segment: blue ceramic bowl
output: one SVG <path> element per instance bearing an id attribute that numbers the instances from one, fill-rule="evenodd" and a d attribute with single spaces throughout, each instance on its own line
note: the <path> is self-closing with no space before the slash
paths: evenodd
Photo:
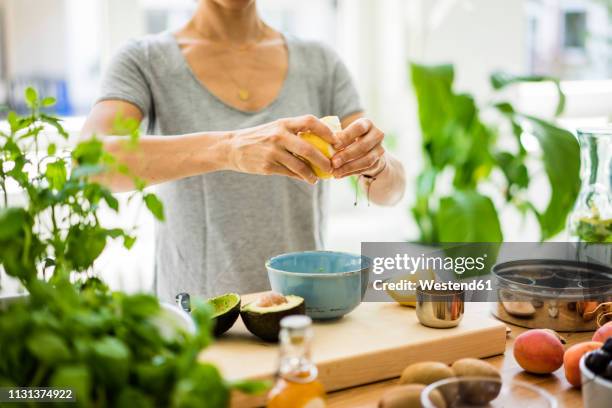
<path id="1" fill-rule="evenodd" d="M 362 256 L 347 253 L 326 251 L 309 251 L 305 252 L 288 253 L 274 257 L 265 262 L 270 283 L 273 291 L 286 295 L 295 295 L 305 298 L 306 314 L 312 318 L 320 320 L 340 318 L 351 311 L 359 305 L 367 288 L 370 266 L 368 259 Z"/>

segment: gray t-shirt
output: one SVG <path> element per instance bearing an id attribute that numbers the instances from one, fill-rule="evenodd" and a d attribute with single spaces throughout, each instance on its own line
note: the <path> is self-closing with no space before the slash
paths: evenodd
<path id="1" fill-rule="evenodd" d="M 169 301 L 179 292 L 208 296 L 230 292 L 247 293 L 270 289 L 264 263 L 269 257 L 286 252 L 318 249 L 323 247 L 323 230 L 325 223 L 327 184 L 321 181 L 315 186 L 282 176 L 260 176 L 228 171 L 221 171 L 160 184 L 157 191 L 164 203 L 166 220 L 156 227 L 155 285 L 158 296 Z M 357 93 L 346 67 L 334 52 L 321 44 L 299 40 L 286 35 L 289 60 L 287 77 L 276 100 L 259 112 L 245 112 L 227 105 L 210 92 L 195 76 L 184 58 L 172 33 L 166 32 L 129 42 L 117 53 L 104 75 L 100 100 L 123 100 L 136 105 L 145 115 L 149 135 L 177 135 L 196 132 L 241 129 L 265 123 L 281 118 L 309 114 L 319 116 L 335 115 L 341 118 L 362 110 Z"/>

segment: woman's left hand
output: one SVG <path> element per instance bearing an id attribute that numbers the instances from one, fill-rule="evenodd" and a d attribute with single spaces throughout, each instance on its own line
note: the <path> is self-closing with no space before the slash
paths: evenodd
<path id="1" fill-rule="evenodd" d="M 385 150 L 382 145 L 384 137 L 384 133 L 373 124 L 371 120 L 365 118 L 361 118 L 356 120 L 344 129 L 335 135 L 339 142 L 334 147 L 337 152 L 332 158 L 333 174 L 335 178 L 341 178 L 357 174 L 362 174 L 368 176 L 377 176 L 386 166 Z"/>

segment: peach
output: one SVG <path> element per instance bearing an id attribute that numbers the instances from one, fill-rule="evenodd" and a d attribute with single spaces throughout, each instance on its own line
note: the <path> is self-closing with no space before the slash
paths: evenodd
<path id="1" fill-rule="evenodd" d="M 603 344 L 601 342 L 593 341 L 589 341 L 576 344 L 566 350 L 563 359 L 566 380 L 573 386 L 579 388 L 581 385 L 579 362 L 583 355 L 593 350 L 601 348 Z"/>
<path id="2" fill-rule="evenodd" d="M 605 324 L 598 329 L 594 334 L 592 338 L 592 341 L 605 342 L 608 338 L 612 337 L 612 321 L 610 321 Z"/>
<path id="3" fill-rule="evenodd" d="M 559 338 L 552 331 L 544 329 L 534 329 L 524 332 L 515 339 L 513 354 L 518 364 L 527 372 L 538 374 L 546 374 L 554 372 L 563 365 L 564 348 Z"/>

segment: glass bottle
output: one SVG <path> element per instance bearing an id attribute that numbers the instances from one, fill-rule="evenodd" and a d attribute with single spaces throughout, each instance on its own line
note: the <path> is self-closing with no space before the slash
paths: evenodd
<path id="1" fill-rule="evenodd" d="M 276 383 L 268 395 L 268 408 L 322 408 L 326 406 L 325 399 L 326 394 L 323 385 L 317 380 L 318 370 L 311 358 L 310 351 L 313 334 L 311 318 L 303 315 L 292 315 L 281 319 L 280 344 L 280 357 Z"/>
<path id="2" fill-rule="evenodd" d="M 612 127 L 602 129 L 584 130 L 578 130 L 578 136 L 581 152 L 581 189 L 573 210 L 569 218 L 569 227 L 570 237 L 575 241 L 590 243 L 612 243 Z"/>

